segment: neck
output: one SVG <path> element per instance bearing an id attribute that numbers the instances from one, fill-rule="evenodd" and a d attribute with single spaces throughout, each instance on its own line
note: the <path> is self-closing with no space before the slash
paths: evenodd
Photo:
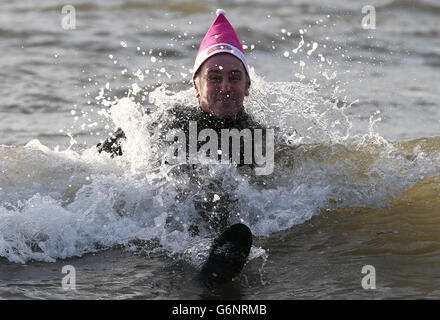
<path id="1" fill-rule="evenodd" d="M 208 119 L 210 119 L 214 121 L 224 122 L 226 123 L 232 121 L 234 121 L 242 117 L 246 114 L 243 107 L 241 107 L 239 111 L 239 112 L 232 116 L 221 118 L 217 117 L 213 114 L 200 108 Z"/>

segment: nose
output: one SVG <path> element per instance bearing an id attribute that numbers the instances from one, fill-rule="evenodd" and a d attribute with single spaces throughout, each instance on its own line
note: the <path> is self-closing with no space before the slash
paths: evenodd
<path id="1" fill-rule="evenodd" d="M 222 81 L 221 88 L 221 92 L 229 92 L 231 89 L 231 84 L 229 80 L 230 79 L 225 79 Z"/>

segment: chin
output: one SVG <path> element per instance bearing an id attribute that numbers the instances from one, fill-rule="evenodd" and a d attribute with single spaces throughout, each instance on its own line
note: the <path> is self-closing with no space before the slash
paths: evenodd
<path id="1" fill-rule="evenodd" d="M 215 115 L 220 118 L 229 118 L 234 116 L 239 112 L 241 108 L 237 108 L 236 106 L 227 106 L 225 107 L 220 108 L 222 109 L 218 109 L 217 108 L 218 112 L 215 112 Z"/>
<path id="2" fill-rule="evenodd" d="M 230 110 L 232 111 L 224 111 L 214 114 L 219 118 L 230 118 L 235 116 L 239 111 L 240 110 L 232 110 L 234 111 Z"/>

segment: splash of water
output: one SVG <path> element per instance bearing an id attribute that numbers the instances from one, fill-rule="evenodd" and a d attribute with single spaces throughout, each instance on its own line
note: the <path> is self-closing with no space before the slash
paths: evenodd
<path id="1" fill-rule="evenodd" d="M 95 99 L 105 107 L 98 111 L 99 119 L 110 135 L 114 127 L 121 127 L 128 138 L 123 142 L 124 156 L 112 159 L 106 154 L 98 154 L 95 147 L 73 150 L 76 140 L 70 132 L 70 146 L 64 151 L 50 149 L 35 140 L 22 147 L 0 146 L 0 255 L 11 261 L 23 263 L 30 260 L 52 261 L 56 259 L 77 256 L 118 245 L 132 248 L 135 240 L 157 240 L 159 248 L 172 253 L 180 253 L 191 243 L 209 235 L 209 229 L 205 228 L 197 212 L 197 203 L 204 201 L 226 206 L 231 213 L 230 222 L 240 221 L 249 225 L 256 236 L 266 236 L 305 222 L 322 211 L 351 206 L 384 207 L 393 196 L 410 187 L 425 177 L 438 175 L 440 159 L 438 140 L 430 140 L 431 149 L 425 150 L 420 142 L 410 148 L 410 142 L 403 147 L 389 142 L 375 132 L 374 125 L 381 120 L 372 114 L 368 133 L 355 135 L 350 132 L 354 124 L 345 112 L 352 104 L 341 102 L 339 96 L 343 91 L 335 81 L 331 95 L 323 94 L 317 81 L 306 82 L 305 68 L 307 59 L 317 58 L 318 63 L 327 63 L 320 71 L 325 80 L 334 80 L 333 61 L 320 53 L 321 44 L 310 44 L 303 31 L 300 44 L 291 52 L 304 55 L 295 57 L 289 54 L 286 58 L 300 61 L 299 81 L 279 82 L 264 81 L 252 68 L 252 85 L 250 98 L 244 102 L 246 110 L 264 126 L 277 128 L 276 167 L 272 176 L 257 178 L 244 169 L 228 166 L 209 165 L 171 175 L 172 169 L 163 165 L 159 167 L 150 160 L 155 153 L 156 137 L 149 127 L 152 122 L 160 122 L 174 104 L 196 105 L 192 89 L 173 91 L 161 82 L 148 91 L 133 83 L 124 98 L 110 98 L 111 88 L 107 82 Z M 140 82 L 145 74 L 176 77 L 160 66 L 161 55 L 154 56 L 150 49 L 151 62 L 158 65 L 155 69 L 132 72 Z M 200 234 L 194 238 L 189 231 L 192 225 L 200 225 Z M 264 251 L 253 248 L 252 257 L 266 257 Z M 85 130 L 93 130 L 93 121 L 84 117 L 88 121 Z"/>

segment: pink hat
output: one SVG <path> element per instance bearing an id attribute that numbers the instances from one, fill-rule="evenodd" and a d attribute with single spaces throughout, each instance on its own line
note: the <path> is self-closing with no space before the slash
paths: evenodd
<path id="1" fill-rule="evenodd" d="M 246 71 L 249 77 L 249 71 L 245 56 L 244 51 L 236 33 L 232 26 L 226 18 L 224 9 L 217 9 L 216 13 L 217 17 L 205 36 L 198 52 L 194 66 L 193 79 L 201 65 L 210 57 L 218 53 L 223 52 L 231 54 L 238 58 L 243 64 Z"/>

